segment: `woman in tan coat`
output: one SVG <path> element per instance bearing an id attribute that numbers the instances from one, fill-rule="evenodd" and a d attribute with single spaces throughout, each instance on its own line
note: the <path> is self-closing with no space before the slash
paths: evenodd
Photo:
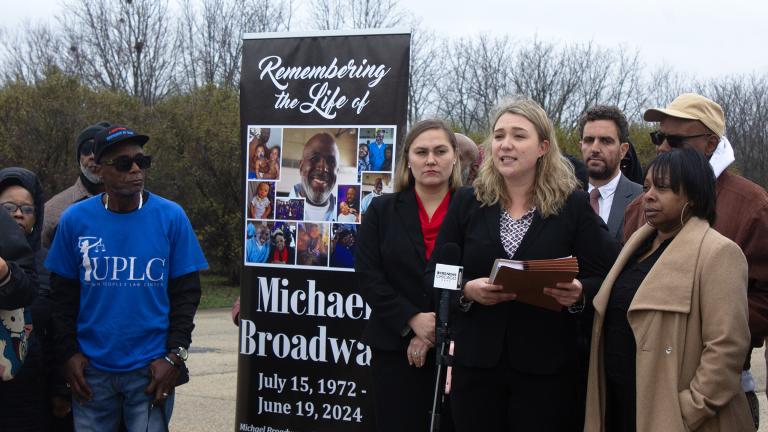
<path id="1" fill-rule="evenodd" d="M 746 291 L 747 263 L 739 247 L 710 227 L 715 217 L 714 175 L 707 161 L 696 150 L 680 150 L 658 156 L 649 166 L 644 183 L 644 207 L 647 223 L 629 239 L 593 302 L 595 310 L 590 361 L 585 432 L 754 431 L 748 405 L 740 386 L 740 373 L 750 345 Z"/>

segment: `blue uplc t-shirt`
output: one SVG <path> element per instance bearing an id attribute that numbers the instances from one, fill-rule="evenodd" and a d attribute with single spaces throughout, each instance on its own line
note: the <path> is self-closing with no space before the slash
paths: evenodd
<path id="1" fill-rule="evenodd" d="M 166 353 L 166 343 L 169 320 L 168 280 L 207 268 L 207 264 L 186 214 L 178 204 L 150 193 L 143 207 L 129 213 L 117 213 L 106 210 L 99 195 L 80 202 L 67 209 L 62 216 L 45 264 L 49 270 L 67 278 L 80 280 L 80 305 L 77 320 L 77 340 L 81 351 L 95 368 L 111 372 L 124 372 L 143 367 Z"/>

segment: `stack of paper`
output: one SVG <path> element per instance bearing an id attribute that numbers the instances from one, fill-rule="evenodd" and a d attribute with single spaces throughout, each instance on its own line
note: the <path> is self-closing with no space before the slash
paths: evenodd
<path id="1" fill-rule="evenodd" d="M 555 288 L 558 282 L 570 282 L 577 276 L 579 269 L 577 259 L 573 257 L 564 257 L 566 258 L 521 261 L 504 259 L 497 259 L 494 264 L 489 278 L 492 284 L 503 285 L 504 291 L 518 294 L 516 300 L 521 302 L 559 312 L 563 307 L 552 297 L 543 293 L 544 287 Z"/>

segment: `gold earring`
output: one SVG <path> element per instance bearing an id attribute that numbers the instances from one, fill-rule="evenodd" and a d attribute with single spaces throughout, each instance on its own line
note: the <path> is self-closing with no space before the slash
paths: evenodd
<path id="1" fill-rule="evenodd" d="M 684 221 L 683 218 L 685 210 L 688 205 L 690 205 L 690 202 L 686 202 L 683 207 L 681 211 L 680 219 L 681 225 L 682 226 L 684 225 Z"/>

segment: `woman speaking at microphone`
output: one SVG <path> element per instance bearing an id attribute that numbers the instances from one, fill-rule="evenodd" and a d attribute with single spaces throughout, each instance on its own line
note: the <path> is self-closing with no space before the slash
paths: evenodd
<path id="1" fill-rule="evenodd" d="M 484 160 L 473 186 L 456 192 L 442 226 L 435 248 L 448 243 L 457 243 L 462 251 L 461 264 L 464 268 L 461 294 L 458 298 L 458 311 L 451 316 L 455 353 L 455 365 L 452 373 L 451 406 L 456 431 L 511 431 L 564 432 L 581 430 L 583 414 L 583 353 L 579 316 L 585 300 L 591 299 L 611 265 L 616 249 L 604 225 L 589 205 L 588 196 L 580 190 L 571 165 L 561 154 L 556 142 L 553 125 L 542 108 L 532 100 L 514 100 L 500 106 L 491 120 L 492 133 L 486 144 Z M 488 277 L 495 259 L 502 258 L 521 260 L 561 258 L 577 256 L 580 270 L 574 281 L 545 289 L 545 293 L 555 298 L 564 308 L 558 312 L 514 301 L 514 294 L 502 292 L 502 287 L 490 284 Z M 434 258 L 430 263 L 427 280 L 434 269 Z"/>
<path id="2" fill-rule="evenodd" d="M 456 139 L 449 127 L 441 120 L 424 120 L 413 125 L 406 137 L 400 158 L 395 169 L 395 193 L 374 199 L 363 217 L 355 261 L 355 268 L 360 289 L 372 312 L 362 338 L 371 348 L 377 431 L 428 431 L 435 370 L 434 344 L 435 338 L 435 317 L 432 291 L 423 289 L 423 279 L 428 260 L 433 253 L 435 241 L 453 192 L 461 183 Z"/>

